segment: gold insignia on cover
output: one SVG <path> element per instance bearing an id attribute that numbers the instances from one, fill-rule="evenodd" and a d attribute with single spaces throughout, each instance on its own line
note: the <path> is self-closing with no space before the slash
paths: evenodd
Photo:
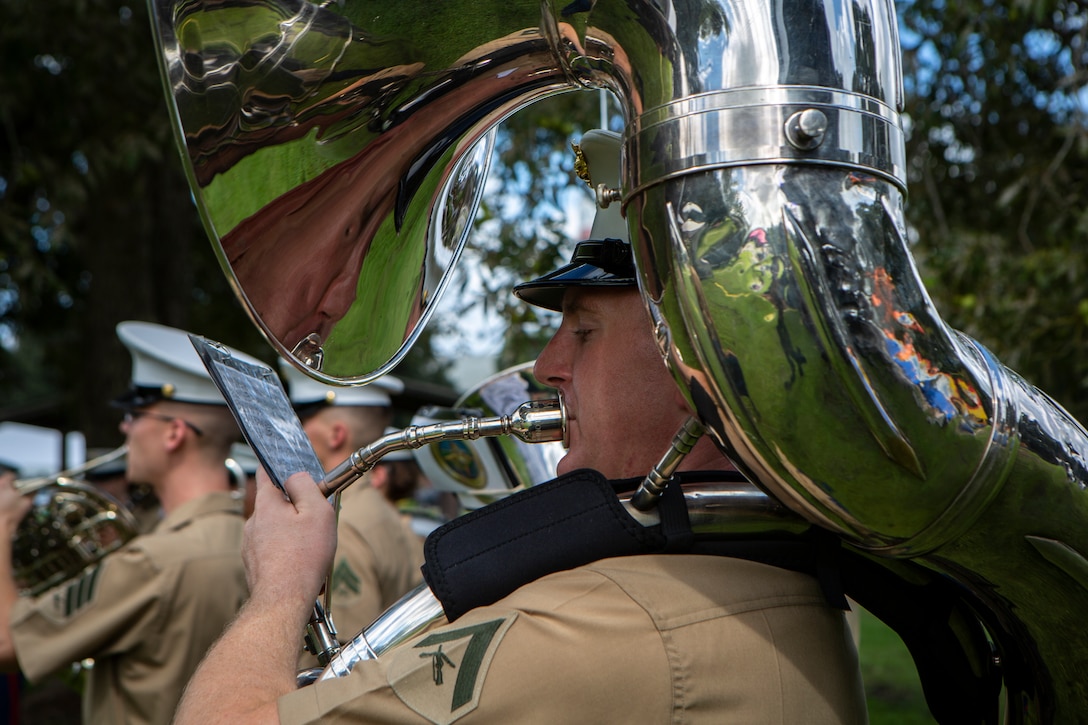
<path id="1" fill-rule="evenodd" d="M 574 169 L 576 176 L 588 184 L 592 185 L 588 164 L 583 151 L 579 144 L 571 141 L 570 145 L 575 155 L 575 162 Z"/>
<path id="2" fill-rule="evenodd" d="M 486 471 L 473 448 L 461 440 L 450 440 L 433 444 L 436 461 L 442 470 L 458 483 L 470 489 L 477 490 L 485 488 L 487 481 Z"/>

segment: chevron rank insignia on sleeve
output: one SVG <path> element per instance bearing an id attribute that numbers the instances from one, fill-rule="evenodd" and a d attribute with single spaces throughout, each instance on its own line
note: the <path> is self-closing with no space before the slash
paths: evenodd
<path id="1" fill-rule="evenodd" d="M 97 582 L 101 564 L 87 569 L 76 578 L 66 585 L 53 590 L 53 600 L 52 604 L 55 615 L 62 619 L 67 619 L 78 613 L 81 609 L 92 601 L 96 593 Z"/>
<path id="2" fill-rule="evenodd" d="M 443 628 L 425 636 L 410 647 L 402 647 L 396 652 L 388 670 L 388 681 L 395 693 L 407 706 L 437 725 L 448 725 L 476 708 L 486 675 L 499 644 L 518 615 L 514 613 L 506 617 L 457 628 Z"/>

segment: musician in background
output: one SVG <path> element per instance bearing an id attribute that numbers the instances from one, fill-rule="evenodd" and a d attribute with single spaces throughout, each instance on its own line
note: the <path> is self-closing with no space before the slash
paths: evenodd
<path id="1" fill-rule="evenodd" d="M 374 484 L 385 485 L 390 479 L 390 470 L 372 470 L 341 493 L 336 555 L 331 574 L 331 614 L 342 639 L 350 639 L 390 606 L 422 581 L 423 546 L 394 505 Z M 324 470 L 329 471 L 356 451 L 381 437 L 392 420 L 392 396 L 403 391 L 403 382 L 391 376 L 385 376 L 367 385 L 353 388 L 326 386 L 285 364 L 281 364 L 290 399 Z"/>
<path id="2" fill-rule="evenodd" d="M 386 722 L 503 723 L 517 722 L 864 723 L 867 717 L 856 653 L 841 611 L 829 605 L 815 577 L 761 563 L 723 556 L 659 553 L 606 558 L 564 570 L 563 565 L 492 603 L 478 606 L 386 653 L 379 661 L 360 661 L 348 677 L 295 689 L 292 648 L 268 634 L 302 630 L 331 553 L 332 520 L 323 497 L 304 473 L 287 479 L 290 504 L 265 480 L 259 480 L 255 516 L 250 520 L 244 552 L 253 591 L 249 603 L 195 674 L 179 712 L 179 723 L 236 722 Z M 532 501 L 553 491 L 612 490 L 605 479 L 640 479 L 653 468 L 691 412 L 663 362 L 639 293 L 625 225 L 608 211 L 598 213 L 591 240 L 579 244 L 571 264 L 514 291 L 527 302 L 563 311 L 562 325 L 536 361 L 536 379 L 561 390 L 569 415 L 569 451 L 559 464 L 560 478 L 450 524 L 459 530 L 518 501 Z M 593 181 L 618 185 L 619 139 L 613 134 L 590 132 L 582 140 Z M 704 436 L 681 461 L 679 471 L 711 480 L 737 480 L 729 460 Z M 549 561 L 553 548 L 577 552 L 579 544 L 558 538 L 523 552 L 534 565 Z M 608 530 L 608 515 L 592 519 L 595 530 Z M 258 641 L 265 656 L 256 661 L 249 652 Z M 491 528 L 487 537 L 498 539 L 503 532 Z"/>
<path id="3" fill-rule="evenodd" d="M 151 323 L 121 322 L 116 333 L 132 355 L 132 388 L 113 403 L 125 411 L 121 428 L 127 444 L 127 479 L 134 484 L 148 484 L 161 502 L 163 517 L 150 533 L 135 538 L 71 580 L 38 597 L 18 597 L 11 569 L 11 536 L 31 503 L 9 484 L 0 486 L 0 522 L 6 535 L 0 537 L 0 661 L 9 671 L 17 667 L 33 682 L 73 662 L 93 657 L 83 693 L 83 722 L 89 725 L 169 723 L 185 684 L 202 656 L 240 607 L 248 592 L 240 552 L 243 524 L 241 504 L 231 496 L 224 460 L 240 434 L 232 415 L 206 371 L 185 332 Z M 235 351 L 234 356 L 255 360 Z"/>
<path id="4" fill-rule="evenodd" d="M 4 673 L 0 678 L 0 721 L 17 725 L 20 721 L 19 713 L 21 705 L 20 691 L 21 685 L 19 676 L 14 673 Z M 17 466 L 0 459 L 0 489 L 7 488 L 15 482 L 19 474 L 19 470 Z M 0 532 L 1 537 L 5 532 Z M 15 532 L 11 532 L 12 537 Z"/>

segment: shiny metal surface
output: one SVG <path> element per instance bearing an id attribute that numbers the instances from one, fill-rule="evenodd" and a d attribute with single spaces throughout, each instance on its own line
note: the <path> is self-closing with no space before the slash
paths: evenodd
<path id="1" fill-rule="evenodd" d="M 876 553 L 915 560 L 960 582 L 998 645 L 1012 702 L 1010 722 L 1061 722 L 1088 705 L 1088 692 L 1074 675 L 1088 664 L 1079 613 L 1088 601 L 1085 561 L 1088 502 L 1084 498 L 1086 435 L 1082 427 L 975 343 L 946 327 L 927 298 L 903 242 L 899 192 L 887 182 L 846 172 L 813 169 L 751 169 L 710 173 L 653 189 L 631 205 L 647 211 L 665 208 L 671 217 L 661 236 L 642 240 L 661 265 L 652 271 L 646 287 L 654 312 L 673 319 L 665 340 L 677 379 L 689 382 L 688 391 L 713 436 L 772 495 L 805 517 Z M 696 207 L 722 211 L 692 220 L 675 212 Z"/>
<path id="2" fill-rule="evenodd" d="M 358 662 L 376 658 L 388 650 L 401 644 L 419 634 L 429 627 L 445 621 L 445 615 L 440 604 L 426 584 L 422 584 L 399 600 L 363 631 L 342 646 L 317 679 L 327 679 L 346 676 Z"/>
<path id="3" fill-rule="evenodd" d="M 665 15 L 647 3 L 639 26 L 609 15 L 606 2 L 585 14 L 522 0 L 491 14 L 481 5 L 476 24 L 459 9 L 427 10 L 433 25 L 420 22 L 411 4 L 312 3 L 301 0 L 206 2 L 151 0 L 161 61 L 193 191 L 222 263 L 251 315 L 277 349 L 328 382 L 370 380 L 395 366 L 423 327 L 458 256 L 479 202 L 490 158 L 491 130 L 504 116 L 547 94 L 586 87 L 606 87 L 626 96 L 634 190 L 695 168 L 796 161 L 850 165 L 903 181 L 902 136 L 892 111 L 900 103 L 899 71 L 876 61 L 887 44 L 897 47 L 890 1 L 854 6 L 812 5 L 827 18 L 809 18 L 778 3 L 757 10 L 744 3 L 707 3 L 695 26 L 675 7 Z M 826 120 L 817 143 L 786 131 L 792 117 L 817 110 Z M 852 47 L 838 38 L 853 25 L 877 29 Z M 445 18 L 454 28 L 470 21 L 473 32 L 432 36 Z M 800 85 L 781 83 L 791 71 L 809 80 Z M 635 74 L 635 62 L 649 62 L 653 72 Z M 728 32 L 738 22 L 755 33 Z M 834 34 L 812 33 L 827 21 Z"/>
<path id="4" fill-rule="evenodd" d="M 510 102 L 484 98 L 522 76 L 520 54 L 548 51 L 538 32 L 483 43 L 478 34 L 462 45 L 431 42 L 430 30 L 415 27 L 419 12 L 407 5 L 370 9 L 363 3 L 317 5 L 303 0 L 174 3 L 167 0 L 151 0 L 159 56 L 194 196 L 222 263 L 251 316 L 280 353 L 318 371 L 315 376 L 327 382 L 363 382 L 388 371 L 415 340 L 432 310 L 474 218 L 490 160 L 493 135 L 487 130 L 514 107 Z M 528 83 L 543 90 L 555 84 L 536 71 Z M 481 87 L 470 98 L 451 93 L 474 82 Z M 425 13 L 437 21 L 440 13 L 430 9 Z"/>
<path id="5" fill-rule="evenodd" d="M 471 416 L 448 422 L 409 426 L 401 431 L 385 435 L 374 442 L 352 453 L 349 458 L 328 472 L 325 479 L 318 486 L 326 496 L 333 495 L 349 485 L 375 466 L 381 458 L 394 451 L 414 449 L 447 440 L 474 440 L 487 437 L 512 436 L 527 443 L 541 443 L 565 439 L 567 429 L 565 412 L 559 399 L 524 402 L 510 414 L 486 418 Z"/>
<path id="6" fill-rule="evenodd" d="M 435 490 L 454 493 L 464 509 L 476 509 L 513 493 L 554 478 L 559 460 L 566 454 L 566 443 L 562 440 L 528 443 L 514 436 L 504 436 L 485 439 L 441 442 L 416 449 L 412 454 Z M 533 373 L 534 362 L 526 362 L 498 372 L 477 383 L 463 394 L 451 407 L 428 406 L 420 409 L 412 419 L 413 426 L 454 420 L 473 415 L 489 417 L 512 412 L 525 400 L 553 399 L 557 391 L 539 382 Z"/>
<path id="7" fill-rule="evenodd" d="M 31 497 L 33 502 L 31 509 L 18 525 L 12 541 L 12 568 L 17 590 L 22 596 L 37 596 L 75 577 L 110 553 L 122 547 L 139 533 L 139 523 L 132 512 L 111 496 L 90 483 L 78 478 L 87 472 L 127 454 L 127 446 L 122 446 L 81 465 L 50 476 L 16 481 L 14 487 L 22 495 Z"/>
<path id="8" fill-rule="evenodd" d="M 1080 424 L 973 341 L 946 327 L 929 299 L 905 244 L 901 68 L 892 0 L 708 0 L 692 3 L 605 0 L 573 4 L 518 0 L 428 5 L 425 23 L 415 3 L 184 2 L 153 0 L 165 71 L 198 200 L 241 292 L 282 351 L 315 331 L 326 375 L 361 378 L 383 371 L 416 327 L 426 225 L 458 160 L 503 116 L 546 94 L 583 88 L 609 88 L 617 97 L 626 121 L 623 197 L 643 293 L 671 368 L 710 434 L 758 484 L 799 515 L 885 557 L 907 558 L 956 580 L 994 639 L 1002 664 L 1009 722 L 1071 722 L 1088 710 L 1088 633 L 1079 619 L 1088 606 L 1087 434 Z M 360 271 L 355 295 L 351 319 L 321 299 L 323 278 Z M 380 258 L 399 279 L 370 277 L 367 261 Z M 260 285 L 267 283 L 284 293 L 269 307 Z M 438 238 L 457 238 L 455 223 Z"/>

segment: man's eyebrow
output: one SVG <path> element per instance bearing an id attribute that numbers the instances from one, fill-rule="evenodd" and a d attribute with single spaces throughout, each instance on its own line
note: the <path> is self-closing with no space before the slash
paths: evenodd
<path id="1" fill-rule="evenodd" d="M 576 299 L 570 301 L 564 300 L 562 307 L 562 314 L 565 316 L 576 314 L 581 311 L 583 307 L 580 301 Z"/>
<path id="2" fill-rule="evenodd" d="M 591 313 L 600 312 L 600 305 L 591 297 L 579 294 L 572 294 L 568 293 L 565 297 L 563 302 L 562 313 L 568 315 L 583 313 Z"/>

